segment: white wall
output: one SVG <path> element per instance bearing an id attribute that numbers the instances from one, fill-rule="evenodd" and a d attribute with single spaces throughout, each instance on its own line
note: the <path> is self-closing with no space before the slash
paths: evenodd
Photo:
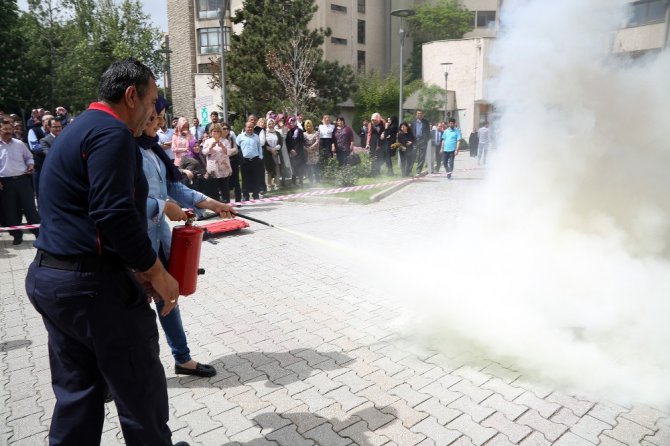
<path id="1" fill-rule="evenodd" d="M 668 24 L 664 22 L 655 24 L 628 28 L 621 29 L 617 34 L 614 45 L 614 52 L 620 52 L 637 51 L 664 48 Z"/>
<path id="2" fill-rule="evenodd" d="M 472 38 L 474 39 L 452 40 L 431 42 L 423 45 L 423 79 L 425 83 L 434 85 L 444 88 L 444 66 L 439 64 L 446 62 L 453 63 L 449 66 L 448 89 L 455 91 L 456 105 L 459 110 L 456 117 L 463 134 L 468 136 L 474 125 L 479 125 L 479 107 L 477 102 L 488 102 L 487 95 L 486 81 L 491 75 L 491 69 L 488 62 L 488 56 L 493 39 L 489 38 Z"/>

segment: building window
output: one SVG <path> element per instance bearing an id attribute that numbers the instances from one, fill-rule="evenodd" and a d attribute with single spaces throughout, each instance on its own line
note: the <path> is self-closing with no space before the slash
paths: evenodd
<path id="1" fill-rule="evenodd" d="M 331 10 L 333 11 L 345 13 L 347 12 L 347 7 L 331 3 Z"/>
<path id="2" fill-rule="evenodd" d="M 358 43 L 361 44 L 365 44 L 365 23 L 367 23 L 363 20 L 358 20 L 358 30 L 357 34 L 358 38 Z"/>
<path id="3" fill-rule="evenodd" d="M 496 18 L 496 11 L 476 11 L 475 18 L 475 27 L 480 28 L 486 28 L 494 26 Z"/>
<path id="4" fill-rule="evenodd" d="M 217 19 L 218 15 L 217 13 L 218 9 L 223 7 L 223 3 L 222 0 L 196 0 L 198 8 L 198 19 Z"/>
<path id="5" fill-rule="evenodd" d="M 211 63 L 202 63 L 197 65 L 197 72 L 201 74 L 208 74 L 212 72 L 212 68 Z"/>
<path id="6" fill-rule="evenodd" d="M 357 2 L 358 8 L 358 13 L 363 14 L 365 14 L 366 10 L 366 0 L 358 0 L 358 4 Z"/>
<path id="7" fill-rule="evenodd" d="M 666 0 L 642 0 L 644 1 L 639 1 L 631 5 L 632 10 L 629 22 L 629 26 L 638 26 L 666 21 L 665 20 L 668 4 Z"/>
<path id="8" fill-rule="evenodd" d="M 220 28 L 216 27 L 217 28 L 203 28 L 198 30 L 199 36 L 199 53 L 202 54 L 221 53 Z"/>
<path id="9" fill-rule="evenodd" d="M 338 38 L 334 37 L 331 37 L 331 43 L 341 45 L 347 45 L 347 39 Z"/>
<path id="10" fill-rule="evenodd" d="M 359 72 L 364 72 L 365 70 L 365 63 L 366 55 L 365 51 L 358 51 L 357 54 L 357 68 Z"/>

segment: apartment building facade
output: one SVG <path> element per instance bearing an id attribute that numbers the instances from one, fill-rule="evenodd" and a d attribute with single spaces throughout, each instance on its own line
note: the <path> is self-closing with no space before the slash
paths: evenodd
<path id="1" fill-rule="evenodd" d="M 168 29 L 170 37 L 170 78 L 175 88 L 171 89 L 174 114 L 182 116 L 206 116 L 210 110 L 221 109 L 221 90 L 210 88 L 210 59 L 219 60 L 223 43 L 226 48 L 229 43 L 229 35 L 222 37 L 217 11 L 223 4 L 223 0 L 168 0 Z M 318 9 L 309 25 L 314 28 L 331 28 L 332 34 L 326 40 L 322 48 L 326 59 L 350 65 L 356 70 L 386 72 L 389 68 L 386 47 L 392 2 L 375 0 L 316 0 Z M 242 8 L 243 0 L 231 0 L 229 4 L 229 15 Z M 241 25 L 236 25 L 231 32 L 241 32 Z"/>
<path id="2" fill-rule="evenodd" d="M 431 42 L 423 45 L 423 79 L 425 83 L 445 88 L 445 67 L 448 67 L 448 91 L 453 93 L 454 100 L 449 99 L 448 115 L 456 117 L 465 135 L 486 120 L 491 120 L 495 114 L 495 106 L 490 99 L 488 88 L 489 80 L 497 75 L 498 69 L 489 62 L 491 52 L 494 46 L 500 23 L 500 13 L 504 3 L 499 0 L 462 0 L 462 4 L 472 11 L 476 11 L 474 30 L 465 35 L 463 39 Z M 670 44 L 670 0 L 627 0 L 629 11 L 627 23 L 615 33 L 612 52 L 622 57 L 635 58 L 665 50 Z"/>

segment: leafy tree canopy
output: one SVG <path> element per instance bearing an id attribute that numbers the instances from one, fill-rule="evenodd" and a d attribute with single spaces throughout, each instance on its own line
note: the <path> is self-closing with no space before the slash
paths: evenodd
<path id="1" fill-rule="evenodd" d="M 163 62 L 161 53 L 156 52 L 161 40 L 160 29 L 151 26 L 147 15 L 143 13 L 140 2 L 136 0 L 124 0 L 117 3 L 112 0 L 28 0 L 29 11 L 18 13 L 16 0 L 0 1 L 0 20 L 6 21 L 0 28 L 0 33 L 10 36 L 9 55 L 0 62 L 0 76 L 12 77 L 14 82 L 0 82 L 0 108 L 23 114 L 38 105 L 54 111 L 56 106 L 62 105 L 74 112 L 83 110 L 96 99 L 99 79 L 105 68 L 115 60 L 133 56 L 152 68 L 157 76 L 162 72 Z M 4 69 L 5 65 L 13 68 L 9 71 Z"/>
<path id="2" fill-rule="evenodd" d="M 408 18 L 411 33 L 414 43 L 413 53 L 410 59 L 410 80 L 421 78 L 422 68 L 422 55 L 421 44 L 437 40 L 460 39 L 466 33 L 473 29 L 474 19 L 474 13 L 461 6 L 457 0 L 438 0 L 433 3 L 424 3 L 416 8 L 415 15 Z"/>
<path id="3" fill-rule="evenodd" d="M 313 100 L 307 104 L 308 109 L 301 111 L 317 115 L 324 111 L 333 112 L 336 104 L 349 98 L 355 77 L 350 67 L 323 60 L 323 53 L 320 47 L 326 37 L 330 35 L 330 29 L 311 29 L 307 26 L 317 9 L 314 0 L 245 0 L 242 9 L 237 10 L 232 20 L 235 24 L 244 24 L 242 32 L 231 37 L 231 49 L 226 55 L 227 85 L 231 85 L 230 92 L 230 109 L 243 116 L 250 113 L 263 113 L 270 109 L 278 111 L 290 103 L 287 91 L 268 65 L 267 57 L 268 53 L 281 53 L 280 49 L 286 49 L 291 36 L 300 38 L 310 46 L 303 49 L 307 53 L 316 53 L 318 57 L 309 77 L 313 92 Z M 212 62 L 213 79 L 212 86 L 220 86 L 218 60 Z"/>
<path id="4" fill-rule="evenodd" d="M 358 80 L 358 90 L 354 96 L 354 100 L 356 111 L 352 125 L 357 125 L 364 119 L 370 119 L 371 115 L 376 112 L 380 113 L 384 117 L 397 116 L 399 108 L 399 83 L 397 73 L 392 73 L 386 76 L 382 76 L 375 72 L 368 74 L 360 74 Z M 405 101 L 421 85 L 421 81 L 416 81 L 405 86 L 403 93 Z M 401 116 L 399 119 L 401 121 L 405 118 Z"/>

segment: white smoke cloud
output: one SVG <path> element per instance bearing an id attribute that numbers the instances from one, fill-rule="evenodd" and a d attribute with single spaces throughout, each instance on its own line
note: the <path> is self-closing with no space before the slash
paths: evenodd
<path id="1" fill-rule="evenodd" d="M 670 65 L 669 52 L 632 63 L 610 53 L 614 36 L 626 17 L 625 1 L 617 0 L 507 0 L 502 18 L 505 27 L 495 47 L 494 62 L 502 69 L 492 89 L 495 103 L 501 110 L 497 150 L 481 195 L 472 201 L 469 211 L 459 219 L 462 226 L 450 231 L 448 251 L 429 263 L 438 265 L 433 272 L 445 286 L 436 288 L 435 281 L 395 293 L 418 296 L 407 319 L 408 329 L 425 337 L 433 347 L 451 349 L 458 344 L 511 364 L 528 375 L 571 390 L 619 400 L 663 404 L 670 404 L 670 323 L 670 250 L 667 245 L 670 229 L 669 177 L 670 147 L 666 126 L 670 89 L 666 86 Z M 418 257 L 406 263 L 425 265 Z"/>

